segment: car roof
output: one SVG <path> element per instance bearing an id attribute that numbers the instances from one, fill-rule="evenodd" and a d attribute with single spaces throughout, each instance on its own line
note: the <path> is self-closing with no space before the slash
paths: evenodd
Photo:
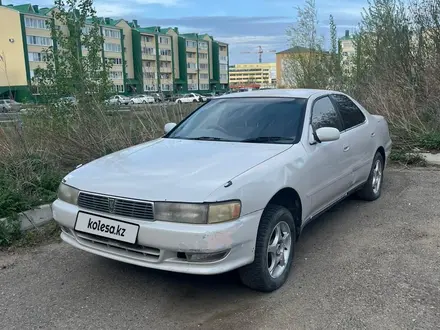
<path id="1" fill-rule="evenodd" d="M 254 97 L 278 97 L 299 98 L 308 98 L 316 94 L 320 94 L 324 95 L 330 93 L 340 93 L 336 91 L 317 89 L 266 89 L 264 90 L 259 90 L 243 92 L 233 93 L 228 94 L 217 97 L 218 98 L 231 98 Z"/>

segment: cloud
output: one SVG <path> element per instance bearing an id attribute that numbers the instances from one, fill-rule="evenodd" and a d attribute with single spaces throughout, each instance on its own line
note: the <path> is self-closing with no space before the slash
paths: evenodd
<path id="1" fill-rule="evenodd" d="M 185 4 L 185 2 L 181 0 L 135 0 L 136 3 L 143 5 L 160 5 L 166 7 L 176 7 L 181 6 Z"/>

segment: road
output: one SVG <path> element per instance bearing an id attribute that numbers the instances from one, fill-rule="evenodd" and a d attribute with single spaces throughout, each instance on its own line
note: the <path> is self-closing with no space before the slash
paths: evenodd
<path id="1" fill-rule="evenodd" d="M 145 269 L 112 261 L 76 250 L 64 244 L 55 243 L 34 249 L 0 253 L 0 301 L 1 328 L 9 329 L 224 329 L 439 329 L 440 318 L 440 171 L 434 169 L 406 170 L 394 168 L 387 170 L 382 199 L 372 203 L 361 202 L 352 198 L 342 203 L 306 227 L 297 249 L 294 269 L 286 285 L 271 294 L 256 293 L 240 285 L 235 273 L 206 277 L 185 275 Z"/>

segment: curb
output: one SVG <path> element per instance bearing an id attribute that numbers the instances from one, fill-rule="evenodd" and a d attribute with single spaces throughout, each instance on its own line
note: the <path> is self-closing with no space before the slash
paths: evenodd
<path id="1" fill-rule="evenodd" d="M 433 165 L 440 165 L 440 153 L 435 154 L 429 153 L 420 153 L 420 156 L 424 158 L 428 164 Z"/>
<path id="2" fill-rule="evenodd" d="M 40 227 L 50 222 L 53 218 L 51 204 L 45 204 L 30 210 L 22 212 L 18 214 L 18 218 L 21 223 L 21 230 L 24 231 Z M 5 222 L 6 218 L 0 219 L 0 220 Z"/>

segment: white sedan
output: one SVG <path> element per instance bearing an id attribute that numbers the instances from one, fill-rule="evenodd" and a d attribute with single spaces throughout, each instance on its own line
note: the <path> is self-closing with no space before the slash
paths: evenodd
<path id="1" fill-rule="evenodd" d="M 196 93 L 187 93 L 189 94 L 185 94 L 181 97 L 175 100 L 176 103 L 180 103 L 205 102 L 207 101 L 207 97 L 201 95 Z"/>
<path id="2" fill-rule="evenodd" d="M 289 276 L 297 240 L 305 226 L 331 207 L 353 193 L 368 201 L 376 200 L 381 196 L 384 173 L 392 145 L 386 120 L 381 115 L 372 115 L 353 98 L 337 91 L 299 90 L 268 90 L 236 93 L 216 98 L 202 106 L 179 124 L 170 123 L 165 126 L 165 135 L 161 137 L 106 156 L 79 167 L 65 177 L 59 187 L 58 196 L 52 207 L 54 219 L 62 226 L 61 238 L 73 246 L 97 255 L 140 266 L 170 271 L 197 274 L 216 274 L 238 269 L 241 281 L 252 289 L 269 292 L 280 288 Z"/>
<path id="3" fill-rule="evenodd" d="M 140 104 L 155 103 L 155 101 L 154 97 L 146 95 L 138 95 L 133 97 L 132 97 L 130 101 L 131 104 Z"/>

